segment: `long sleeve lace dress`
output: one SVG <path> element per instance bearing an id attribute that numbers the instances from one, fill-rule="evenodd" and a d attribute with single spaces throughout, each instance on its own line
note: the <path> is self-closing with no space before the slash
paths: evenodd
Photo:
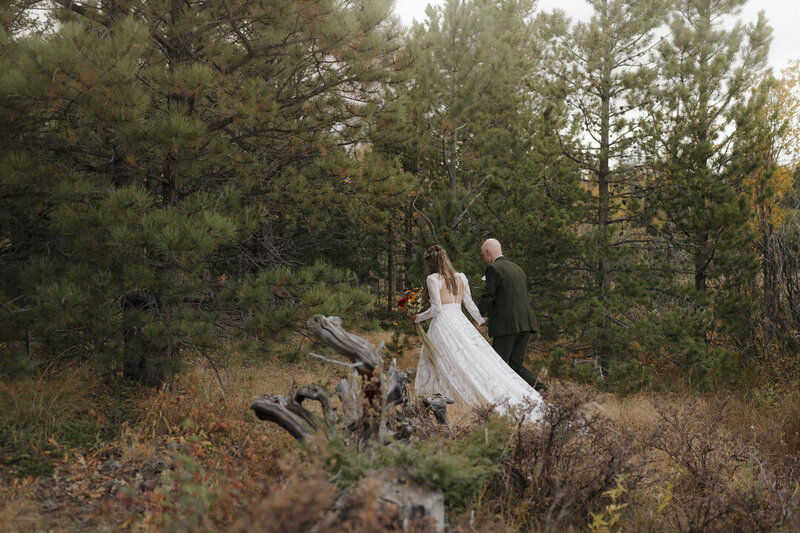
<path id="1" fill-rule="evenodd" d="M 462 302 L 478 325 L 485 323 L 472 299 L 467 278 L 463 273 L 456 273 L 458 289 L 455 295 L 449 291 L 443 277 L 436 273 L 427 277 L 427 285 L 430 307 L 416 316 L 416 323 L 431 319 L 428 335 L 435 349 L 435 368 L 423 346 L 420 356 L 415 381 L 415 389 L 418 395 L 429 396 L 435 393 L 441 393 L 460 403 L 470 406 L 497 404 L 501 410 L 530 401 L 543 405 L 542 397 L 510 368 L 469 321 L 461 310 Z M 535 418 L 539 417 L 537 408 L 531 415 Z"/>

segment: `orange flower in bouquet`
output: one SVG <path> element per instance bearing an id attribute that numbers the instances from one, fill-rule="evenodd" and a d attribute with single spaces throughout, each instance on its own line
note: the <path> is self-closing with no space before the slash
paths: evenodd
<path id="1" fill-rule="evenodd" d="M 406 290 L 402 298 L 398 300 L 398 307 L 405 310 L 408 315 L 414 315 L 419 313 L 424 309 L 423 293 L 422 289 L 418 288 Z"/>

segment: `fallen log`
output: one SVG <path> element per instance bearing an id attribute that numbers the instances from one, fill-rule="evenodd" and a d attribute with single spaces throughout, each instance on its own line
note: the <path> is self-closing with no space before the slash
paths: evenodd
<path id="1" fill-rule="evenodd" d="M 327 317 L 317 314 L 308 319 L 307 324 L 313 334 L 336 351 L 351 360 L 355 369 L 360 373 L 371 375 L 377 367 L 381 365 L 380 353 L 382 349 L 382 344 L 376 351 L 366 339 L 346 331 L 342 327 L 342 323 L 339 317 Z"/>
<path id="2" fill-rule="evenodd" d="M 283 396 L 264 395 L 257 399 L 251 406 L 257 417 L 261 420 L 274 422 L 283 428 L 297 439 L 304 439 L 314 434 L 318 429 L 311 413 L 294 400 L 293 395 L 288 398 Z"/>

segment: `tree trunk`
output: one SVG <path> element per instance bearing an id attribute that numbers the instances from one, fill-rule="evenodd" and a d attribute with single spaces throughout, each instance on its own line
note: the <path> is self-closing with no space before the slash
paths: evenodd
<path id="1" fill-rule="evenodd" d="M 412 244 L 413 238 L 413 221 L 411 213 L 411 206 L 406 210 L 405 221 L 405 232 L 406 236 L 405 240 L 404 253 L 401 269 L 403 286 L 406 290 L 409 286 L 409 281 L 408 283 L 407 273 L 410 267 L 410 260 L 413 254 L 413 248 Z"/>
<path id="2" fill-rule="evenodd" d="M 450 158 L 448 168 L 450 190 L 454 200 L 456 197 L 456 190 L 457 146 L 457 131 L 455 111 L 457 103 L 457 81 L 458 71 L 453 72 L 453 80 L 451 86 L 451 114 L 452 124 L 450 150 Z"/>
<path id="3" fill-rule="evenodd" d="M 186 4 L 185 0 L 170 0 L 170 22 L 168 36 L 166 40 L 169 44 L 166 48 L 166 53 L 168 57 L 168 68 L 172 69 L 176 66 L 189 62 L 191 58 L 191 39 L 185 30 L 184 11 Z M 174 206 L 179 203 L 182 193 L 182 183 L 180 170 L 181 152 L 175 147 L 167 154 L 163 176 L 162 197 L 164 205 Z M 166 97 L 171 106 L 180 107 L 188 117 L 193 113 L 194 98 L 177 89 Z"/>
<path id="4" fill-rule="evenodd" d="M 695 289 L 701 293 L 705 293 L 707 288 L 706 284 L 707 276 L 707 262 L 705 256 L 702 252 L 695 252 L 695 270 L 694 274 L 695 284 Z"/>
<path id="5" fill-rule="evenodd" d="M 599 230 L 605 243 L 608 235 L 609 227 L 609 208 L 610 204 L 609 191 L 610 161 L 610 112 L 611 90 L 611 66 L 609 60 L 610 50 L 604 49 L 602 61 L 603 65 L 602 70 L 599 96 L 601 101 L 600 147 L 597 170 L 598 190 L 598 218 Z M 611 324 L 610 317 L 606 316 L 601 325 L 597 343 L 596 364 L 602 377 L 609 367 L 610 341 L 610 335 L 608 330 Z M 603 249 L 603 254 L 598 261 L 597 272 L 598 300 L 602 301 L 607 297 L 610 287 L 609 263 L 605 255 L 608 251 Z M 608 14 L 607 1 L 603 0 L 600 13 L 604 33 L 608 33 Z"/>
<path id="6" fill-rule="evenodd" d="M 158 314 L 159 303 L 155 297 L 145 292 L 127 294 L 123 299 L 122 306 L 123 352 L 123 375 L 127 378 L 149 387 L 159 387 L 169 382 L 173 374 L 174 365 L 179 350 L 177 345 L 170 343 L 163 343 L 155 344 L 147 340 L 142 333 L 142 328 L 149 319 Z"/>
<path id="7" fill-rule="evenodd" d="M 712 137 L 710 130 L 711 126 L 711 120 L 709 116 L 709 105 L 711 90 L 710 84 L 706 77 L 702 75 L 699 79 L 698 88 L 698 109 L 700 129 L 698 133 L 698 144 L 707 153 L 706 145 Z M 701 293 L 706 293 L 707 270 L 708 262 L 704 254 L 714 252 L 706 249 L 710 243 L 709 234 L 702 234 L 697 244 L 699 249 L 694 253 L 695 273 L 695 289 Z M 698 5 L 698 12 L 700 19 L 699 23 L 707 33 L 711 31 L 711 14 L 707 6 Z M 698 58 L 698 64 L 706 66 L 712 59 L 712 50 L 708 47 L 704 47 L 701 51 Z M 707 154 L 702 161 L 702 168 L 708 168 L 709 158 Z M 703 196 L 703 207 L 707 208 L 711 198 Z"/>

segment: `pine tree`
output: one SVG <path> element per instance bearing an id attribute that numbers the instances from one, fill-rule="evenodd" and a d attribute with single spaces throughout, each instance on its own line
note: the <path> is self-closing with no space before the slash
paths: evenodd
<path id="1" fill-rule="evenodd" d="M 580 263 L 585 244 L 577 229 L 589 214 L 590 198 L 582 184 L 580 167 L 564 154 L 563 145 L 574 142 L 566 136 L 569 132 L 569 115 L 564 107 L 563 98 L 553 97 L 561 91 L 549 92 L 553 88 L 541 80 L 537 85 L 538 105 L 531 105 L 531 116 L 527 125 L 531 141 L 530 147 L 503 179 L 491 180 L 483 200 L 481 224 L 502 243 L 506 254 L 521 266 L 528 276 L 532 303 L 538 316 L 539 336 L 548 342 L 569 342 L 578 336 L 587 319 L 580 309 L 589 310 L 582 300 L 585 290 L 582 272 L 569 266 Z"/>
<path id="2" fill-rule="evenodd" d="M 568 105 L 580 125 L 582 144 L 579 150 L 564 150 L 586 174 L 585 182 L 590 193 L 591 211 L 583 233 L 583 260 L 576 265 L 591 275 L 581 299 L 593 309 L 593 318 L 585 322 L 581 335 L 589 337 L 602 373 L 608 370 L 610 357 L 624 349 L 629 331 L 629 320 L 625 317 L 643 296 L 641 289 L 646 271 L 639 259 L 642 238 L 634 209 L 636 200 L 642 193 L 642 162 L 639 154 L 643 137 L 638 122 L 641 115 L 642 95 L 654 79 L 656 73 L 650 56 L 655 40 L 654 31 L 664 22 L 667 11 L 665 1 L 589 0 L 595 12 L 588 23 L 579 23 L 571 27 L 559 12 L 543 17 L 546 57 L 543 63 L 554 78 L 563 84 Z"/>
<path id="3" fill-rule="evenodd" d="M 742 298 L 739 288 L 751 281 L 757 270 L 751 229 L 752 197 L 748 180 L 755 168 L 762 164 L 759 146 L 763 137 L 758 132 L 764 116 L 765 96 L 757 90 L 757 80 L 765 68 L 771 33 L 762 14 L 754 24 L 744 26 L 740 22 L 726 30 L 726 17 L 734 16 L 745 1 L 682 0 L 677 3 L 670 20 L 671 37 L 659 47 L 661 77 L 654 86 L 650 119 L 652 140 L 651 152 L 655 169 L 647 200 L 651 233 L 668 245 L 662 256 L 665 260 L 663 267 L 672 271 L 677 290 L 669 291 L 691 302 L 687 310 L 699 320 L 687 333 L 704 345 L 709 339 L 708 334 L 719 321 L 746 323 L 751 303 Z M 689 273 L 690 282 L 682 272 Z"/>
<path id="4" fill-rule="evenodd" d="M 412 29 L 412 46 L 419 51 L 412 75 L 413 121 L 416 138 L 409 158 L 422 184 L 424 197 L 416 204 L 420 211 L 420 240 L 424 246 L 437 242 L 447 247 L 455 263 L 469 272 L 479 259 L 478 250 L 483 231 L 479 223 L 482 198 L 493 180 L 506 180 L 530 144 L 525 113 L 529 99 L 526 83 L 532 67 L 533 34 L 530 25 L 533 3 L 527 0 L 489 1 L 483 0 L 469 1 L 453 0 L 438 8 L 429 7 L 427 21 Z"/>
<path id="5" fill-rule="evenodd" d="M 167 380 L 185 351 L 205 352 L 240 324 L 235 317 L 259 315 L 236 306 L 250 300 L 224 290 L 227 285 L 252 286 L 245 281 L 262 270 L 298 261 L 338 244 L 334 234 L 327 240 L 325 234 L 351 216 L 350 181 L 355 160 L 344 150 L 361 138 L 362 118 L 374 113 L 399 45 L 397 29 L 388 21 L 388 2 L 367 0 L 343 5 L 336 1 L 225 3 L 130 0 L 100 4 L 64 1 L 56 14 L 60 26 L 49 35 L 3 36 L 3 46 L 12 49 L 0 87 L 0 101 L 8 119 L 2 126 L 2 211 L 12 216 L 1 237 L 14 253 L 3 257 L 4 298 L 15 305 L 6 334 L 16 343 L 26 328 L 35 340 L 57 353 L 125 354 L 121 365 L 126 375 L 152 385 Z"/>

